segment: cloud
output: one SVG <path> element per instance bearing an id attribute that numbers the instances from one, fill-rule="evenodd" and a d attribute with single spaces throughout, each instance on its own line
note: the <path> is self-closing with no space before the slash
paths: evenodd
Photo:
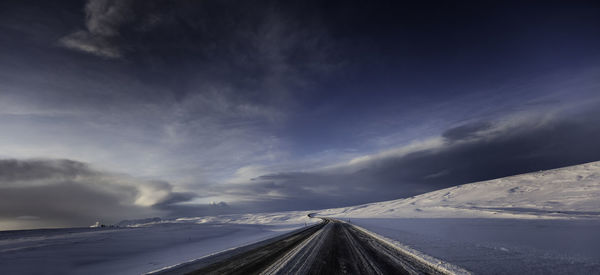
<path id="1" fill-rule="evenodd" d="M 173 60 L 181 59 L 188 60 L 189 64 L 179 64 L 178 69 L 181 72 L 191 69 L 192 73 L 213 74 L 212 78 L 226 78 L 227 83 L 233 80 L 229 77 L 232 73 L 244 84 L 235 88 L 248 88 L 258 85 L 275 90 L 284 90 L 292 86 L 305 86 L 305 75 L 317 73 L 323 73 L 333 68 L 332 58 L 330 54 L 333 48 L 327 34 L 319 24 L 313 19 L 301 21 L 287 5 L 274 2 L 248 3 L 229 1 L 176 2 L 168 1 L 119 0 L 87 0 L 85 7 L 85 29 L 79 29 L 60 38 L 58 42 L 63 47 L 107 58 L 121 58 L 127 54 L 128 60 L 143 63 L 151 69 L 160 70 L 163 66 L 172 70 Z M 198 64 L 203 64 L 211 70 L 202 69 L 197 70 Z M 242 70 L 244 75 L 231 70 Z"/>
<path id="2" fill-rule="evenodd" d="M 331 63 L 329 36 L 317 19 L 300 17 L 286 5 L 270 2 L 253 3 L 226 1 L 104 1 L 89 0 L 85 7 L 85 29 L 65 32 L 61 45 L 80 51 L 111 58 L 123 57 L 127 62 L 96 62 L 86 59 L 74 59 L 59 70 L 38 71 L 39 66 L 31 63 L 32 71 L 6 76 L 20 83 L 8 86 L 6 96 L 1 94 L 3 105 L 18 106 L 21 116 L 5 116 L 4 121 L 15 121 L 10 140 L 0 144 L 1 151 L 7 156 L 20 158 L 48 156 L 82 160 L 108 168 L 112 171 L 127 167 L 124 172 L 142 176 L 168 178 L 172 184 L 196 181 L 217 181 L 230 176 L 241 167 L 251 165 L 268 165 L 285 150 L 281 135 L 287 119 L 300 111 L 294 93 L 300 87 L 306 91 L 315 74 L 322 77 Z M 61 116 L 36 115 L 44 111 Z M 14 104 L 4 98 L 13 98 Z"/>
<path id="3" fill-rule="evenodd" d="M 78 31 L 64 37 L 59 40 L 59 43 L 65 47 L 76 50 L 100 56 L 110 58 L 117 58 L 121 57 L 121 53 L 119 48 L 107 37 L 102 36 L 93 34 L 87 31 Z"/>
<path id="4" fill-rule="evenodd" d="M 86 226 L 98 220 L 107 223 L 113 223 L 122 219 L 162 215 L 171 215 L 169 206 L 194 199 L 195 195 L 190 193 L 175 192 L 169 183 L 161 181 L 140 180 L 123 174 L 117 174 L 96 170 L 84 163 L 71 160 L 34 159 L 29 160 L 2 159 L 0 163 L 0 225 L 3 229 L 45 227 Z"/>
<path id="5" fill-rule="evenodd" d="M 538 161 L 543 168 L 587 159 L 551 157 L 552 163 L 531 156 L 553 152 L 537 146 L 551 147 L 551 139 L 569 148 L 561 133 L 550 132 L 551 127 L 565 124 L 554 118 L 550 123 L 498 122 L 489 117 L 498 115 L 499 109 L 512 111 L 535 97 L 543 102 L 570 102 L 586 94 L 597 95 L 597 70 L 585 77 L 573 72 L 532 83 L 510 83 L 490 82 L 489 87 L 507 84 L 496 92 L 481 92 L 478 84 L 462 86 L 464 73 L 452 74 L 456 64 L 446 61 L 452 71 L 438 70 L 433 74 L 412 69 L 406 49 L 398 51 L 369 30 L 377 25 L 350 24 L 319 9 L 296 9 L 300 6 L 276 2 L 216 1 L 119 1 L 89 0 L 85 6 L 85 18 L 77 14 L 48 25 L 36 20 L 51 13 L 45 12 L 24 17 L 17 10 L 8 13 L 20 27 L 43 35 L 69 49 L 108 58 L 126 58 L 128 62 L 106 62 L 74 57 L 70 51 L 47 48 L 48 40 L 33 44 L 26 39 L 33 36 L 11 31 L 4 37 L 7 63 L 2 61 L 0 107 L 0 152 L 5 157 L 25 158 L 46 156 L 86 161 L 100 167 L 146 178 L 169 179 L 167 183 L 102 172 L 89 168 L 75 170 L 82 175 L 69 176 L 68 171 L 58 171 L 55 176 L 9 182 L 30 188 L 57 187 L 75 182 L 79 192 L 100 192 L 100 196 L 133 207 L 174 215 L 201 215 L 213 213 L 207 201 L 228 201 L 228 211 L 250 211 L 333 206 L 406 196 L 465 181 L 533 169 L 528 163 Z M 443 133 L 439 128 L 484 115 L 489 118 L 453 127 Z M 80 2 L 58 8 L 66 14 L 83 10 Z M 364 26 L 357 39 L 348 36 L 351 26 Z M 190 205 L 188 200 L 196 195 L 206 200 L 202 206 Z M 455 99 L 451 101 L 429 96 L 428 89 Z M 538 98 L 559 89 L 564 97 Z M 545 129 L 553 135 L 548 138 L 533 135 Z M 80 22 L 80 28 L 68 28 L 68 22 Z M 339 74 L 326 75 L 331 68 L 340 68 Z M 368 141 L 374 136 L 383 140 L 377 145 Z M 405 146 L 396 145 L 434 134 Z M 531 75 L 514 72 L 519 78 L 530 79 Z M 554 79 L 567 79 L 569 83 L 558 85 Z M 586 126 L 577 125 L 574 132 L 582 132 Z M 361 44 L 388 45 L 385 49 Z M 390 61 L 394 66 L 373 66 Z M 507 142 L 506 152 L 497 147 Z M 556 154 L 569 154 L 559 147 Z M 519 156 L 529 162 L 510 159 Z M 363 155 L 383 148 L 380 153 Z M 354 19 L 354 13 L 341 12 Z M 525 168 L 514 169 L 517 162 Z"/>
<path id="6" fill-rule="evenodd" d="M 86 164 L 69 160 L 33 160 L 23 161 L 12 159 L 0 160 L 0 182 L 5 186 L 11 184 L 20 184 L 37 181 L 37 180 L 64 181 L 73 180 L 81 176 L 89 176 L 94 173 Z"/>
<path id="7" fill-rule="evenodd" d="M 464 141 L 477 138 L 481 135 L 483 131 L 488 130 L 494 126 L 488 121 L 477 121 L 479 122 L 470 123 L 466 124 L 446 130 L 441 136 L 449 142 L 460 141 Z"/>
<path id="8" fill-rule="evenodd" d="M 257 177 L 247 183 L 248 187 L 236 186 L 224 186 L 222 192 L 241 197 L 257 199 L 253 206 L 262 210 L 323 208 L 402 198 L 456 185 L 508 176 L 518 174 L 561 167 L 600 160 L 600 148 L 595 141 L 600 140 L 600 112 L 593 109 L 567 116 L 561 113 L 550 116 L 543 114 L 536 116 L 515 116 L 509 121 L 476 121 L 447 129 L 441 135 L 442 139 L 432 138 L 438 142 L 418 142 L 408 146 L 358 158 L 345 164 L 315 171 L 274 173 Z"/>
<path id="9" fill-rule="evenodd" d="M 89 32 L 95 34 L 105 36 L 114 36 L 119 34 L 118 30 L 120 25 L 128 20 L 131 15 L 131 11 L 129 10 L 132 1 L 128 0 L 88 0 L 85 8 L 86 14 L 86 25 Z"/>
<path id="10" fill-rule="evenodd" d="M 133 15 L 131 8 L 133 1 L 127 0 L 88 0 L 85 7 L 86 19 L 85 24 L 87 30 L 79 30 L 64 37 L 59 40 L 59 44 L 65 47 L 76 50 L 108 58 L 118 58 L 122 55 L 121 50 L 117 44 L 120 26 L 126 22 L 132 20 Z"/>
<path id="11" fill-rule="evenodd" d="M 30 69 L 20 73 L 9 67 L 0 74 L 13 80 L 3 84 L 0 117 L 6 138 L 0 142 L 1 156 L 23 158 L 49 157 L 82 160 L 107 169 L 150 178 L 168 178 L 173 185 L 208 181 L 213 182 L 228 178 L 241 167 L 253 165 L 269 165 L 286 152 L 286 141 L 281 138 L 287 119 L 301 111 L 292 96 L 298 86 L 306 87 L 312 80 L 309 75 L 323 72 L 321 66 L 328 67 L 327 35 L 318 24 L 299 18 L 287 8 L 274 8 L 276 2 L 253 3 L 222 1 L 87 1 L 85 21 L 74 16 L 73 20 L 81 20 L 83 30 L 61 30 L 63 46 L 101 56 L 126 58 L 127 62 L 96 62 L 92 59 L 75 58 L 67 51 L 53 51 L 70 62 L 51 61 L 48 70 L 36 63 L 29 64 Z M 149 20 L 154 27 L 139 25 Z"/>

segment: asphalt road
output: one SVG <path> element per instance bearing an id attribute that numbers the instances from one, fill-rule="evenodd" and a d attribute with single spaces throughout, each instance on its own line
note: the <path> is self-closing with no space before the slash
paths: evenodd
<path id="1" fill-rule="evenodd" d="M 237 254 L 227 258 L 200 266 L 185 266 L 161 273 L 165 274 L 441 274 L 436 270 L 431 268 L 394 248 L 387 245 L 358 230 L 349 224 L 335 220 L 324 219 L 323 223 L 308 228 L 285 237 Z"/>

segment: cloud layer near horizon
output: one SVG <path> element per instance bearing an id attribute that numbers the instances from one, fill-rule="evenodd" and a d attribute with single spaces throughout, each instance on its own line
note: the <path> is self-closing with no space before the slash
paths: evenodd
<path id="1" fill-rule="evenodd" d="M 283 208 L 288 209 L 295 209 L 309 205 L 313 208 L 333 207 L 408 197 L 456 185 L 595 161 L 600 160 L 600 146 L 597 142 L 600 138 L 600 113 L 595 108 L 572 116 L 563 117 L 562 113 L 537 115 L 533 117 L 520 118 L 516 117 L 506 121 L 478 121 L 447 129 L 441 136 L 415 146 L 393 149 L 377 154 L 359 157 L 346 163 L 315 171 L 277 173 L 260 176 L 236 188 L 223 188 L 223 192 L 241 196 L 270 198 L 262 204 L 268 210 Z"/>
<path id="2" fill-rule="evenodd" d="M 130 176 L 105 172 L 93 169 L 87 164 L 71 160 L 32 159 L 28 160 L 3 159 L 0 163 L 0 225 L 4 229 L 47 227 L 87 226 L 99 221 L 106 223 L 115 223 L 122 219 L 167 215 L 169 206 L 192 198 L 196 195 L 189 193 L 174 192 L 172 187 L 168 182 L 136 179 Z"/>
<path id="3" fill-rule="evenodd" d="M 1 187 L 6 195 L 1 219 L 37 227 L 61 225 L 87 225 L 100 218 L 105 222 L 142 216 L 197 216 L 224 213 L 319 208 L 398 198 L 466 182 L 579 163 L 600 159 L 597 147 L 600 85 L 600 38 L 598 32 L 600 4 L 590 1 L 539 3 L 520 1 L 458 3 L 318 1 L 144 0 L 30 1 L 0 0 L 0 157 L 3 166 Z"/>
<path id="4" fill-rule="evenodd" d="M 351 159 L 343 163 L 315 170 L 264 174 L 249 180 L 209 185 L 205 184 L 187 186 L 188 192 L 175 192 L 172 185 L 163 181 L 140 180 L 126 175 L 100 171 L 80 162 L 71 160 L 22 160 L 6 159 L 0 161 L 0 223 L 7 228 L 70 226 L 84 226 L 99 220 L 111 223 L 126 219 L 160 216 L 180 217 L 252 212 L 327 208 L 407 197 L 461 184 L 600 160 L 600 148 L 594 140 L 600 140 L 600 116 L 597 110 L 588 110 L 566 118 L 559 113 L 521 117 L 517 116 L 504 121 L 477 121 L 449 128 L 440 135 L 424 142 Z M 228 203 L 197 204 L 193 199 L 211 196 L 228 199 Z"/>

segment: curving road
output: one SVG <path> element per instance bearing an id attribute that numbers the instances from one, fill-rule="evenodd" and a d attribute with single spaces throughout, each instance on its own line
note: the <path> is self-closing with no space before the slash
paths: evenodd
<path id="1" fill-rule="evenodd" d="M 438 271 L 405 254 L 394 248 L 377 240 L 346 223 L 331 219 L 324 219 L 322 223 L 280 238 L 263 245 L 242 251 L 224 259 L 206 260 L 201 263 L 195 263 L 160 272 L 166 274 L 441 274 Z"/>

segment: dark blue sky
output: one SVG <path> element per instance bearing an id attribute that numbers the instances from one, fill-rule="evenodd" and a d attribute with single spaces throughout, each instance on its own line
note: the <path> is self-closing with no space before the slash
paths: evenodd
<path id="1" fill-rule="evenodd" d="M 458 184 L 600 160 L 600 112 L 600 5 L 592 1 L 407 2 L 309 1 L 192 1 L 90 0 L 86 1 L 1 1 L 0 12 L 0 188 L 6 196 L 0 212 L 0 228 L 82 225 L 96 221 L 153 215 L 172 216 L 330 207 L 405 197 Z M 97 200 L 84 211 L 73 214 L 73 210 L 82 208 L 78 200 L 62 205 L 40 194 L 64 194 Z M 124 209 L 103 210 L 102 205 L 116 202 Z M 228 206 L 208 205 L 212 201 L 224 201 Z"/>

